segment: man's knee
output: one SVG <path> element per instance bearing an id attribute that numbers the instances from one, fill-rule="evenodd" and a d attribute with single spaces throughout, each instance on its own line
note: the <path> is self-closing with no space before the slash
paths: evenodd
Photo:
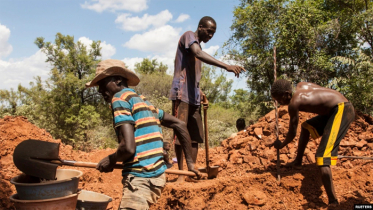
<path id="1" fill-rule="evenodd" d="M 331 174 L 330 166 L 328 165 L 321 165 L 323 166 L 319 166 L 322 176 L 326 175 L 330 176 Z"/>

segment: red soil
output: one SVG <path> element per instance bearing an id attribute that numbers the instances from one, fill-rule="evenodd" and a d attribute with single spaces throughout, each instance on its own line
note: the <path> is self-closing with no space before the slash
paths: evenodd
<path id="1" fill-rule="evenodd" d="M 265 146 L 272 143 L 275 131 L 274 110 L 262 118 L 245 132 L 240 132 L 236 137 L 223 140 L 222 146 L 210 149 L 210 165 L 220 165 L 220 171 L 217 178 L 210 180 L 203 180 L 196 183 L 174 183 L 176 175 L 167 175 L 168 182 L 158 202 L 151 209 L 293 209 L 327 209 L 328 198 L 322 185 L 318 168 L 315 164 L 314 155 L 320 140 L 310 140 L 305 153 L 303 162 L 304 166 L 301 170 L 297 170 L 283 167 L 280 168 L 281 180 L 279 184 L 277 180 L 276 169 L 276 149 Z M 0 209 L 13 209 L 8 197 L 16 192 L 14 186 L 8 181 L 13 177 L 21 173 L 13 164 L 12 159 L 13 150 L 22 140 L 33 139 L 56 142 L 48 132 L 35 126 L 22 117 L 7 117 L 0 120 L 0 196 L 1 200 Z M 336 167 L 332 167 L 333 179 L 337 195 L 341 204 L 335 209 L 353 209 L 353 204 L 373 203 L 373 166 L 372 161 L 339 159 Z M 358 115 L 340 146 L 339 155 L 372 156 L 373 140 L 373 121 L 370 116 Z M 77 168 L 85 173 L 80 182 L 80 188 L 102 193 L 112 197 L 114 201 L 109 204 L 108 209 L 117 209 L 121 196 L 121 171 L 116 169 L 113 173 L 102 174 L 94 169 Z M 114 149 L 99 150 L 88 153 L 74 150 L 69 146 L 61 144 L 60 155 L 62 159 L 95 162 L 114 152 Z M 293 160 L 296 154 L 299 131 L 296 140 L 280 151 L 280 157 L 282 165 Z M 279 110 L 279 125 L 280 141 L 286 135 L 289 118 L 285 107 Z M 205 167 L 205 162 L 204 150 L 200 150 L 198 160 L 197 167 Z M 300 122 L 310 118 L 313 114 L 300 113 Z"/>

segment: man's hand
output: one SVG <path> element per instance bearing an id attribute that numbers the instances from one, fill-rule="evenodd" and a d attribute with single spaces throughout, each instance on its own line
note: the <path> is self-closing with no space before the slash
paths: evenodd
<path id="1" fill-rule="evenodd" d="M 194 168 L 194 163 L 187 163 L 188 170 L 195 173 L 197 178 L 196 179 L 198 180 L 202 178 L 202 174 L 197 170 Z"/>
<path id="2" fill-rule="evenodd" d="M 228 65 L 226 69 L 228 72 L 233 72 L 237 78 L 239 78 L 239 74 L 242 72 L 245 72 L 246 71 L 243 67 L 235 65 Z"/>
<path id="3" fill-rule="evenodd" d="M 204 109 L 208 109 L 209 103 L 209 102 L 205 94 L 201 91 L 201 96 L 202 96 L 201 98 L 202 100 L 201 99 Z"/>
<path id="4" fill-rule="evenodd" d="M 275 142 L 274 141 L 273 146 L 277 149 L 279 149 L 283 148 L 282 143 L 278 138 L 277 138 Z"/>
<path id="5" fill-rule="evenodd" d="M 111 172 L 112 172 L 114 168 L 114 166 L 116 163 L 112 161 L 110 161 L 110 156 L 108 156 L 104 158 L 97 164 L 96 169 L 100 171 L 101 172 L 106 172 L 104 173 Z"/>

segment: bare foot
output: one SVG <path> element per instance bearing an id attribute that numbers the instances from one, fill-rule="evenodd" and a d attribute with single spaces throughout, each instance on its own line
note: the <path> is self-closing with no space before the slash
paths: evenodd
<path id="1" fill-rule="evenodd" d="M 196 180 L 188 176 L 188 177 L 185 178 L 186 183 L 187 182 L 191 182 L 195 183 L 199 181 L 197 180 Z"/>
<path id="2" fill-rule="evenodd" d="M 329 202 L 328 209 L 329 210 L 333 210 L 340 209 L 339 203 L 338 200 L 333 200 L 335 201 Z"/>
<path id="3" fill-rule="evenodd" d="M 185 180 L 185 179 L 184 175 L 179 175 L 178 180 L 177 178 L 176 182 L 184 182 Z"/>
<path id="4" fill-rule="evenodd" d="M 297 160 L 296 158 L 294 161 L 286 164 L 285 167 L 291 167 L 295 169 L 301 169 L 302 167 L 302 162 Z"/>

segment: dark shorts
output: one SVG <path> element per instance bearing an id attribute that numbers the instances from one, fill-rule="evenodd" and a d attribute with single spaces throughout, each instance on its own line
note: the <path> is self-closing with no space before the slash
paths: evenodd
<path id="1" fill-rule="evenodd" d="M 329 115 L 319 115 L 306 121 L 302 123 L 302 127 L 306 129 L 310 132 L 311 137 L 314 139 L 319 138 L 321 135 L 322 137 L 320 144 L 316 152 L 316 162 L 318 166 L 325 165 L 336 165 L 337 162 L 338 150 L 340 142 L 344 137 L 355 118 L 355 114 L 353 106 L 350 102 L 341 102 L 331 110 Z"/>
<path id="2" fill-rule="evenodd" d="M 187 124 L 187 128 L 191 138 L 193 144 L 194 143 L 203 143 L 203 129 L 201 113 L 201 106 L 191 105 L 187 103 L 183 102 L 179 100 L 173 100 L 172 103 L 172 115 L 183 121 Z M 176 145 L 180 145 L 180 143 L 175 134 L 174 135 L 174 142 Z"/>

